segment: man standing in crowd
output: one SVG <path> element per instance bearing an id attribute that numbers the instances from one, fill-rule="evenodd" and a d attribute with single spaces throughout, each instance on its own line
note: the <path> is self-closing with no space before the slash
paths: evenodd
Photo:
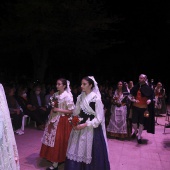
<path id="1" fill-rule="evenodd" d="M 147 130 L 148 133 L 150 133 L 154 134 L 155 132 L 155 124 L 154 115 L 155 117 L 154 108 L 154 92 L 152 88 L 147 84 L 147 76 L 144 74 L 140 74 L 139 77 L 139 82 L 131 89 L 130 93 L 131 97 L 131 101 L 133 102 L 132 107 L 132 126 L 134 130 L 132 134 L 132 138 L 135 138 L 137 135 L 137 142 L 140 144 L 142 144 L 141 136 L 143 129 Z M 148 110 L 149 112 L 149 114 L 145 114 Z"/>

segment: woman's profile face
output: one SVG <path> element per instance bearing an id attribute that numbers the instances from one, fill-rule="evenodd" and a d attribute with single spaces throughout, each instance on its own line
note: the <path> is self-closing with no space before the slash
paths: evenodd
<path id="1" fill-rule="evenodd" d="M 123 85 L 122 82 L 118 82 L 117 86 L 119 90 L 121 88 L 122 88 Z"/>
<path id="2" fill-rule="evenodd" d="M 89 82 L 87 80 L 83 79 L 82 78 L 81 84 L 81 88 L 83 92 L 87 92 L 91 90 L 92 85 L 89 85 Z"/>
<path id="3" fill-rule="evenodd" d="M 157 85 L 158 88 L 161 88 L 162 87 L 162 83 L 160 82 L 158 82 Z"/>
<path id="4" fill-rule="evenodd" d="M 58 91 L 64 91 L 65 87 L 65 85 L 63 85 L 62 81 L 58 80 L 56 84 L 56 87 Z"/>

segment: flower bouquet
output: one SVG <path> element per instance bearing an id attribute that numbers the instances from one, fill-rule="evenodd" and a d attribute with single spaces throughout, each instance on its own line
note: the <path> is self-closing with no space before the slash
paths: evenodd
<path id="1" fill-rule="evenodd" d="M 113 99 L 113 104 L 117 106 L 118 107 L 122 106 L 121 105 L 121 103 L 120 99 L 116 96 L 114 96 Z"/>
<path id="2" fill-rule="evenodd" d="M 73 126 L 78 126 L 76 125 L 80 124 L 83 119 L 84 118 L 82 118 L 78 116 L 72 116 L 68 118 L 69 123 Z"/>
<path id="3" fill-rule="evenodd" d="M 49 104 L 52 108 L 57 107 L 58 107 L 58 100 L 56 96 L 54 95 L 50 97 L 50 101 Z"/>
<path id="4" fill-rule="evenodd" d="M 55 94 L 54 95 L 50 97 L 50 100 L 49 105 L 51 108 L 52 109 L 48 117 L 51 123 L 52 121 L 54 123 L 55 122 L 57 118 L 58 112 L 54 111 L 54 107 L 58 108 L 58 99 Z"/>

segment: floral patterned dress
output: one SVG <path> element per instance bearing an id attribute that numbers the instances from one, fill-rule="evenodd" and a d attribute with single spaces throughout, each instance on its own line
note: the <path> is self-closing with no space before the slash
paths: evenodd
<path id="1" fill-rule="evenodd" d="M 56 113 L 55 113 L 51 111 L 48 121 L 46 125 L 44 133 L 42 139 L 42 144 L 40 152 L 40 157 L 44 158 L 52 162 L 64 162 L 66 157 L 66 153 L 68 142 L 68 141 L 72 127 L 68 120 L 69 116 L 58 112 Z M 74 104 L 72 95 L 66 91 L 64 91 L 60 96 L 58 92 L 53 94 L 57 97 L 58 103 L 58 108 L 73 110 L 75 106 Z"/>

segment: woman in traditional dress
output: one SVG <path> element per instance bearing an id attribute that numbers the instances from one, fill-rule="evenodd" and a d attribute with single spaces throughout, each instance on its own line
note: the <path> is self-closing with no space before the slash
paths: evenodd
<path id="1" fill-rule="evenodd" d="M 97 83 L 93 76 L 87 76 L 82 79 L 81 83 L 82 93 L 78 96 L 75 109 L 72 116 L 77 116 L 84 119 L 80 123 L 74 126 L 71 132 L 68 145 L 67 154 L 66 153 L 67 158 L 65 162 L 65 170 L 73 170 L 71 169 L 78 170 L 110 170 L 110 165 L 108 155 L 108 148 L 106 134 L 105 126 L 104 107 L 101 98 Z"/>
<path id="2" fill-rule="evenodd" d="M 166 101 L 166 92 L 164 87 L 163 87 L 161 82 L 158 82 L 154 90 L 155 98 L 155 115 L 158 116 L 161 114 L 165 114 L 167 110 Z"/>
<path id="3" fill-rule="evenodd" d="M 20 170 L 19 159 L 17 147 L 16 143 L 13 129 L 8 106 L 6 99 L 5 93 L 2 84 L 0 84 L 0 170 Z"/>
<path id="4" fill-rule="evenodd" d="M 70 82 L 64 78 L 60 78 L 59 80 L 58 78 L 56 85 L 58 92 L 54 93 L 54 94 L 51 100 L 52 100 L 52 107 L 47 124 L 46 125 L 44 133 L 42 139 L 42 144 L 40 152 L 40 157 L 44 158 L 53 163 L 52 166 L 49 167 L 45 170 L 58 170 L 58 163 L 64 162 L 66 158 L 66 153 L 68 142 L 69 137 L 72 127 L 68 120 L 68 119 L 72 113 L 75 106 L 74 103 L 72 94 L 70 90 Z"/>
<path id="5" fill-rule="evenodd" d="M 130 134 L 128 132 L 128 108 L 129 110 L 127 99 L 128 101 L 128 92 L 127 88 L 124 83 L 123 81 L 119 81 L 117 85 L 117 87 L 113 96 L 113 103 L 111 107 L 111 115 L 109 123 L 107 127 L 107 131 L 109 136 L 116 138 L 123 139 L 129 137 Z"/>

